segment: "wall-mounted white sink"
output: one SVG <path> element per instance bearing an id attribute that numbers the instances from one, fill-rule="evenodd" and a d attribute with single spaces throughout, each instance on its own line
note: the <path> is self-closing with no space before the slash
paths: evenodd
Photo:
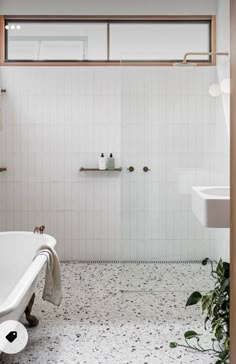
<path id="1" fill-rule="evenodd" d="M 204 186 L 200 187 L 192 187 L 192 209 L 201 224 L 204 226 L 212 228 L 229 228 L 230 224 L 230 190 L 228 186 Z"/>

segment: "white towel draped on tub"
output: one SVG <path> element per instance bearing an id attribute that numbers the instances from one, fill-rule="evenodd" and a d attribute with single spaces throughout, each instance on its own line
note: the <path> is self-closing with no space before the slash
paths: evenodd
<path id="1" fill-rule="evenodd" d="M 55 250 L 51 247 L 47 245 L 43 245 L 38 251 L 36 255 L 46 255 L 47 259 L 47 266 L 46 271 L 45 284 L 43 292 L 43 299 L 48 301 L 58 306 L 61 304 L 62 296 L 61 273 L 60 264 L 58 256 Z"/>

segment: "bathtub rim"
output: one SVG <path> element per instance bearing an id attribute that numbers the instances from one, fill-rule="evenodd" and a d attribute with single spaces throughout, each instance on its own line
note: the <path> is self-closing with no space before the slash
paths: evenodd
<path id="1" fill-rule="evenodd" d="M 33 259 L 31 263 L 12 291 L 8 296 L 4 302 L 0 306 L 0 318 L 1 318 L 10 314 L 16 310 L 32 285 L 35 281 L 39 273 L 42 269 L 47 260 L 46 255 L 37 255 L 35 259 Z M 0 236 L 5 234 L 6 235 L 32 235 L 32 239 L 34 237 L 34 233 L 26 231 L 22 231 L 14 232 L 11 231 L 7 232 L 0 232 Z M 56 239 L 50 235 L 46 234 L 42 235 L 47 238 L 46 242 L 43 242 L 42 245 L 48 244 L 50 247 L 55 247 L 56 243 Z"/>

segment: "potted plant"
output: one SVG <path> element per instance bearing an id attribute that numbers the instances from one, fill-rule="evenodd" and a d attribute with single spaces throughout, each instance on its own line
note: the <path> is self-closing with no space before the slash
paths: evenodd
<path id="1" fill-rule="evenodd" d="M 203 265 L 211 264 L 211 274 L 215 281 L 214 288 L 206 294 L 202 294 L 197 291 L 193 292 L 187 300 L 186 307 L 197 304 L 201 304 L 202 312 L 205 315 L 204 328 L 212 334 L 211 343 L 211 347 L 205 348 L 201 343 L 201 335 L 193 330 L 189 330 L 184 333 L 185 344 L 174 342 L 169 343 L 171 348 L 184 347 L 201 352 L 207 352 L 214 355 L 216 359 L 215 364 L 229 364 L 229 359 L 230 341 L 229 337 L 230 333 L 229 322 L 229 296 L 230 286 L 229 282 L 230 276 L 230 264 L 221 260 L 217 263 L 207 258 L 202 261 Z"/>

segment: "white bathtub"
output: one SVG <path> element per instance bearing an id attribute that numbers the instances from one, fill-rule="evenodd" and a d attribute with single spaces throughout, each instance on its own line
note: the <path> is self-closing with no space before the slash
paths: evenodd
<path id="1" fill-rule="evenodd" d="M 47 244 L 54 248 L 56 241 L 53 237 L 46 234 L 36 234 L 29 232 L 2 232 L 0 235 L 0 323 L 6 320 L 18 320 L 23 313 L 31 297 L 35 290 L 38 276 L 47 259 L 45 255 L 39 255 L 33 260 L 37 251 L 42 245 Z"/>

